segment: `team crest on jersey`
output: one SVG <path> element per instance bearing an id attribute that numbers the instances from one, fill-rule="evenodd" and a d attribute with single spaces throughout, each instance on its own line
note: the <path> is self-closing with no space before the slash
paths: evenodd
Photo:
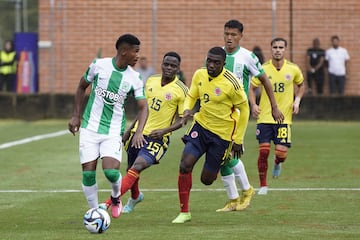
<path id="1" fill-rule="evenodd" d="M 215 95 L 217 96 L 221 95 L 221 89 L 218 87 L 216 87 L 214 91 Z"/>
<path id="2" fill-rule="evenodd" d="M 190 134 L 191 138 L 193 138 L 193 139 L 198 137 L 198 132 L 196 131 L 191 132 L 191 136 Z"/>
<path id="3" fill-rule="evenodd" d="M 172 94 L 170 93 L 165 93 L 165 100 L 170 101 L 172 98 Z"/>
<path id="4" fill-rule="evenodd" d="M 128 92 L 130 90 L 130 86 L 129 83 L 125 82 L 122 82 L 121 86 L 121 90 L 125 91 L 123 92 Z"/>
<path id="5" fill-rule="evenodd" d="M 286 74 L 285 76 L 285 80 L 289 81 L 290 79 L 291 81 L 291 75 L 290 74 Z"/>

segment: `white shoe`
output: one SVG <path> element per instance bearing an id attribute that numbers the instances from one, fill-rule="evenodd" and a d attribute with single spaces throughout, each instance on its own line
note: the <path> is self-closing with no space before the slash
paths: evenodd
<path id="1" fill-rule="evenodd" d="M 267 186 L 263 186 L 262 188 L 261 186 L 258 192 L 258 195 L 266 195 L 268 191 L 268 187 Z"/>

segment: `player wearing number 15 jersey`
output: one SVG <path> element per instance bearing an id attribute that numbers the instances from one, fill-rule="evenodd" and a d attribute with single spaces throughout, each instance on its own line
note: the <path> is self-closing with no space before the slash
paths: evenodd
<path id="1" fill-rule="evenodd" d="M 287 41 L 282 38 L 274 38 L 271 42 L 272 59 L 263 64 L 263 68 L 271 83 L 273 88 L 273 93 L 275 97 L 278 107 L 285 117 L 284 121 L 280 124 L 275 121 L 271 114 L 271 106 L 268 97 L 263 94 L 260 97 L 259 107 L 256 103 L 255 94 L 256 88 L 261 85 L 260 79 L 252 78 L 249 94 L 249 98 L 252 108 L 252 113 L 257 119 L 257 125 L 256 134 L 259 144 L 258 171 L 260 180 L 260 189 L 258 194 L 267 194 L 267 180 L 266 182 L 268 164 L 267 160 L 270 152 L 270 142 L 273 141 L 275 145 L 275 161 L 273 171 L 273 178 L 279 177 L 281 169 L 281 163 L 285 161 L 287 156 L 287 151 L 291 146 L 291 134 L 292 114 L 297 114 L 299 110 L 300 101 L 304 93 L 305 89 L 303 82 L 303 76 L 299 67 L 295 64 L 286 60 L 284 57 L 287 45 Z"/>
<path id="2" fill-rule="evenodd" d="M 128 157 L 128 169 L 127 174 L 122 178 L 121 192 L 121 196 L 130 189 L 131 191 L 131 196 L 122 211 L 129 214 L 134 209 L 135 205 L 143 200 L 144 196 L 140 191 L 138 185 L 140 176 L 140 172 L 154 164 L 158 164 L 160 160 L 167 151 L 170 141 L 169 137 L 172 131 L 179 129 L 182 125 L 180 122 L 183 112 L 184 102 L 188 89 L 184 83 L 178 79 L 176 75 L 180 68 L 181 57 L 175 52 L 167 52 L 164 56 L 162 64 L 162 74 L 149 77 L 146 83 L 145 90 L 145 94 L 147 99 L 149 115 L 143 131 L 146 142 L 143 147 L 137 148 L 130 144 L 134 133 L 137 128 L 137 121 L 134 121 L 132 125 L 123 137 L 123 141 L 126 141 L 126 149 Z M 105 203 L 109 206 L 111 202 L 109 198 Z M 180 116 L 176 122 L 176 115 Z"/>

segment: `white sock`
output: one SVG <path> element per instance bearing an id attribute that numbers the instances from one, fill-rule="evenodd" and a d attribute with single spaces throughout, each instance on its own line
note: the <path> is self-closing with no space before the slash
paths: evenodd
<path id="1" fill-rule="evenodd" d="M 222 179 L 221 177 L 225 189 L 229 200 L 234 199 L 235 199 L 239 197 L 239 196 L 235 180 L 235 178 L 234 174 L 229 174 L 231 175 L 223 176 L 222 175 Z"/>
<path id="2" fill-rule="evenodd" d="M 232 169 L 235 175 L 236 180 L 239 184 L 242 190 L 247 190 L 250 188 L 250 184 L 247 176 L 243 162 L 239 159 L 239 160 L 238 164 L 233 167 Z"/>
<path id="3" fill-rule="evenodd" d="M 121 183 L 122 177 L 120 173 L 119 178 L 116 182 L 112 183 L 110 181 L 110 185 L 112 189 L 111 196 L 115 197 L 115 198 L 119 196 L 120 196 L 121 192 L 120 194 Z"/>
<path id="4" fill-rule="evenodd" d="M 86 186 L 82 184 L 82 186 L 83 192 L 87 200 L 88 204 L 90 208 L 98 208 L 98 196 L 97 192 L 98 188 L 97 183 L 91 186 Z"/>

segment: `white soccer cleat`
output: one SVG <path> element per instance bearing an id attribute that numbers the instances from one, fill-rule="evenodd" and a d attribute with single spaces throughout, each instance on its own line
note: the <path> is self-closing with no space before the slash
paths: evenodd
<path id="1" fill-rule="evenodd" d="M 266 195 L 268 191 L 268 187 L 267 186 L 263 186 L 262 188 L 261 186 L 258 192 L 258 195 Z"/>

